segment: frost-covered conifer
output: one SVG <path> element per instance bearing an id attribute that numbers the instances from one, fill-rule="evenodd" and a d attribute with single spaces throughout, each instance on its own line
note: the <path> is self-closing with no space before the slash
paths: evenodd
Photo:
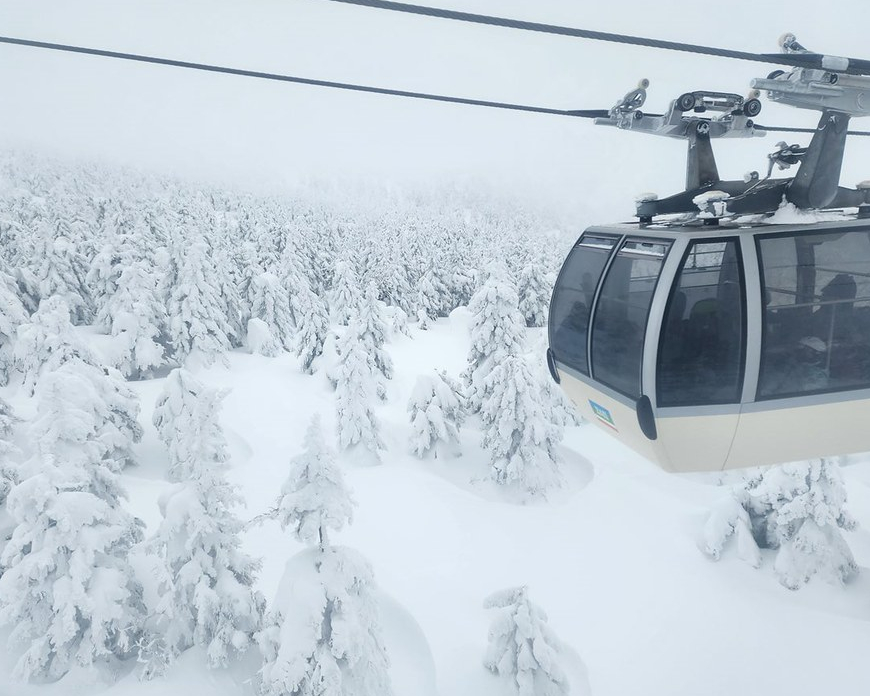
<path id="1" fill-rule="evenodd" d="M 465 418 L 465 396 L 458 391 L 458 384 L 448 379 L 445 373 L 437 373 L 433 376 L 423 375 L 419 376 L 414 386 L 408 406 L 412 430 L 411 443 L 412 451 L 419 457 L 423 457 L 431 449 L 437 458 L 440 446 L 454 446 L 458 452 L 459 430 Z"/>
<path id="2" fill-rule="evenodd" d="M 289 350 L 293 344 L 293 337 L 295 332 L 289 297 L 286 290 L 275 275 L 271 273 L 261 273 L 252 279 L 252 297 L 251 316 L 261 320 L 266 323 L 274 339 L 285 349 Z"/>
<path id="3" fill-rule="evenodd" d="M 90 351 L 75 337 L 70 319 L 69 307 L 64 299 L 58 296 L 52 296 L 40 302 L 38 310 L 32 314 L 28 322 L 20 325 L 17 330 L 18 339 L 14 347 L 14 357 L 16 366 L 25 375 L 25 388 L 32 390 L 41 372 L 53 371 L 65 363 L 75 359 L 80 359 L 91 364 L 97 363 Z"/>
<path id="4" fill-rule="evenodd" d="M 7 508 L 16 525 L 0 559 L 6 571 L 0 578 L 0 622 L 13 626 L 11 641 L 26 646 L 15 667 L 17 677 L 58 679 L 75 665 L 88 666 L 130 656 L 143 620 L 142 590 L 128 562 L 129 551 L 141 538 L 141 522 L 127 513 L 120 501 L 126 496 L 116 473 L 116 446 L 105 435 L 107 415 L 112 408 L 87 374 L 83 374 L 81 362 L 70 362 L 45 375 L 38 384 L 38 414 L 31 427 L 31 439 L 37 447 L 32 461 L 28 462 L 19 482 L 8 495 Z"/>
<path id="5" fill-rule="evenodd" d="M 422 310 L 431 321 L 441 316 L 445 316 L 450 311 L 446 309 L 450 304 L 449 290 L 440 277 L 434 267 L 430 265 L 423 273 L 418 282 L 417 287 L 418 296 L 417 301 L 418 313 Z"/>
<path id="6" fill-rule="evenodd" d="M 468 309 L 472 312 L 471 333 L 471 345 L 468 358 L 468 366 L 464 375 L 468 389 L 469 405 L 474 413 L 480 410 L 486 398 L 491 392 L 491 383 L 487 378 L 490 372 L 509 356 L 521 354 L 523 347 L 523 321 L 518 309 L 518 298 L 502 264 L 492 264 L 489 268 L 489 277 L 472 298 Z"/>
<path id="7" fill-rule="evenodd" d="M 223 462 L 227 460 L 226 442 L 218 418 L 223 392 L 206 386 L 185 369 L 177 368 L 170 373 L 165 382 L 163 391 L 158 399 L 153 415 L 153 421 L 159 436 L 169 451 L 169 479 L 173 481 L 190 481 L 202 462 Z"/>
<path id="8" fill-rule="evenodd" d="M 165 304 L 159 293 L 154 266 L 144 260 L 135 260 L 120 271 L 116 290 L 103 301 L 97 320 L 112 334 L 112 340 L 108 351 L 112 364 L 120 370 L 126 377 L 136 379 L 148 375 L 153 369 L 165 364 L 164 348 L 161 342 L 162 334 L 167 322 Z"/>
<path id="9" fill-rule="evenodd" d="M 279 341 L 273 336 L 272 332 L 266 322 L 260 319 L 254 317 L 249 319 L 247 323 L 246 340 L 246 346 L 251 353 L 261 355 L 267 357 L 276 357 L 281 353 L 282 347 Z"/>
<path id="10" fill-rule="evenodd" d="M 734 489 L 711 515 L 705 528 L 706 552 L 717 559 L 731 534 L 736 535 L 739 555 L 757 568 L 761 562 L 760 549 L 776 549 L 774 570 L 781 583 L 790 589 L 797 589 L 817 574 L 837 582 L 843 582 L 858 569 L 841 531 L 854 528 L 855 522 L 845 509 L 846 495 L 837 463 L 822 459 L 809 462 L 793 463 L 769 468 Z"/>
<path id="11" fill-rule="evenodd" d="M 13 429 L 17 420 L 14 415 L 9 404 L 0 397 L 0 507 L 4 504 L 11 488 L 18 483 L 18 468 L 14 463 L 12 458 L 17 450 L 12 441 Z"/>
<path id="12" fill-rule="evenodd" d="M 549 306 L 554 281 L 546 272 L 541 262 L 530 261 L 524 265 L 520 272 L 517 284 L 517 292 L 519 300 L 518 308 L 528 327 L 539 327 L 546 326 Z"/>
<path id="13" fill-rule="evenodd" d="M 332 282 L 332 287 L 328 296 L 330 314 L 333 320 L 342 325 L 348 325 L 352 317 L 356 314 L 360 299 L 359 277 L 349 261 L 340 260 L 336 262 Z"/>
<path id="14" fill-rule="evenodd" d="M 562 421 L 542 399 L 543 388 L 523 357 L 508 355 L 489 372 L 484 385 L 487 394 L 481 408 L 481 417 L 485 424 L 483 445 L 491 452 L 492 477 L 497 483 L 515 487 L 532 496 L 544 494 L 549 490 L 560 485 L 562 480 L 556 447 L 563 437 Z"/>
<path id="15" fill-rule="evenodd" d="M 210 667 L 226 665 L 230 657 L 245 650 L 261 624 L 265 601 L 252 587 L 260 564 L 242 551 L 240 536 L 244 526 L 233 511 L 243 500 L 225 478 L 226 446 L 217 420 L 222 394 L 216 390 L 205 388 L 180 368 L 171 374 L 155 415 L 155 422 L 162 439 L 169 444 L 173 477 L 185 479 L 161 497 L 159 504 L 163 519 L 151 545 L 163 562 L 165 571 L 160 583 L 161 599 L 158 609 L 167 647 L 175 656 L 195 644 L 205 648 Z"/>
<path id="16" fill-rule="evenodd" d="M 529 600 L 526 586 L 496 592 L 485 600 L 484 608 L 500 610 L 490 626 L 488 647 L 484 661 L 485 667 L 495 674 L 503 677 L 511 684 L 513 693 L 519 696 L 566 696 L 570 691 L 570 685 L 560 662 L 563 649 L 561 642 L 547 624 L 548 618 L 544 611 Z"/>
<path id="17" fill-rule="evenodd" d="M 361 442 L 369 451 L 375 454 L 384 447 L 379 434 L 380 424 L 373 410 L 375 396 L 379 393 L 378 372 L 368 346 L 362 338 L 359 326 L 353 321 L 338 344 L 339 361 L 336 371 L 336 403 L 338 438 L 343 450 Z"/>
<path id="18" fill-rule="evenodd" d="M 168 306 L 170 339 L 177 358 L 182 364 L 194 350 L 198 351 L 209 364 L 218 355 L 230 349 L 233 330 L 227 319 L 228 307 L 215 280 L 218 274 L 216 265 L 211 259 L 208 245 L 202 236 L 193 239 L 183 251 L 172 286 Z"/>
<path id="19" fill-rule="evenodd" d="M 372 568 L 361 555 L 348 548 L 329 546 L 328 530 L 339 531 L 351 521 L 353 502 L 333 453 L 325 445 L 318 418 L 314 417 L 306 435 L 305 450 L 292 461 L 290 473 L 274 512 L 284 528 L 290 527 L 298 540 L 313 548 L 313 554 L 299 556 L 289 562 L 280 586 L 276 606 L 259 638 L 264 660 L 261 672 L 261 693 L 271 696 L 317 696 L 322 695 L 389 696 L 391 692 L 387 657 L 381 636 Z"/>
<path id="20" fill-rule="evenodd" d="M 322 551 L 329 545 L 328 530 L 341 531 L 344 525 L 352 521 L 352 510 L 354 504 L 337 463 L 334 452 L 326 445 L 318 416 L 314 415 L 306 433 L 303 452 L 290 461 L 290 473 L 283 486 L 276 508 L 276 515 L 283 528 L 290 527 L 298 541 L 310 546 L 318 545 Z"/>
<path id="21" fill-rule="evenodd" d="M 89 323 L 93 316 L 93 301 L 86 283 L 87 265 L 83 256 L 77 251 L 73 242 L 64 236 L 54 236 L 49 230 L 44 230 L 45 237 L 42 241 L 40 253 L 40 264 L 36 271 L 36 277 L 40 298 L 47 298 L 53 295 L 59 295 L 66 301 L 71 311 L 74 323 L 79 324 Z"/>
<path id="22" fill-rule="evenodd" d="M 391 379 L 393 374 L 392 360 L 384 349 L 388 328 L 384 303 L 378 299 L 376 285 L 372 282 L 367 285 L 365 296 L 360 303 L 357 321 L 361 331 L 361 336 L 374 360 L 375 365 L 385 379 Z"/>
<path id="23" fill-rule="evenodd" d="M 16 339 L 18 327 L 28 321 L 28 315 L 15 290 L 14 280 L 2 272 L 0 267 L 0 385 L 5 385 L 14 361 L 13 344 Z"/>
<path id="24" fill-rule="evenodd" d="M 300 578 L 302 568 L 292 575 L 292 560 L 279 588 L 276 611 L 259 637 L 264 660 L 261 672 L 261 693 L 268 696 L 391 696 L 392 690 L 388 669 L 389 662 L 381 634 L 377 601 L 374 595 L 374 578 L 370 564 L 356 551 L 343 547 L 331 547 L 316 553 L 313 574 L 310 569 Z"/>
<path id="25" fill-rule="evenodd" d="M 309 374 L 313 373 L 313 361 L 322 354 L 325 342 L 329 329 L 329 319 L 327 309 L 319 297 L 315 295 L 306 282 L 299 285 L 299 290 L 292 298 L 295 316 L 297 317 L 297 331 L 294 342 L 294 349 L 297 355 L 301 358 L 303 371 Z"/>

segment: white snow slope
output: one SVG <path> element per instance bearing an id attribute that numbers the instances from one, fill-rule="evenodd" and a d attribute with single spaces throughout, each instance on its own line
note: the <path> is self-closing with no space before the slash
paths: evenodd
<path id="1" fill-rule="evenodd" d="M 707 510 L 723 492 L 714 477 L 681 477 L 662 473 L 590 426 L 569 428 L 563 450 L 570 486 L 548 502 L 524 506 L 503 502 L 482 484 L 469 481 L 484 476 L 487 458 L 473 424 L 464 430 L 462 458 L 418 461 L 409 451 L 406 404 L 417 375 L 441 367 L 456 376 L 465 365 L 468 313 L 463 308 L 410 337 L 398 336 L 388 345 L 397 374 L 388 385 L 388 402 L 378 407 L 387 446 L 381 466 L 362 465 L 352 453 L 340 457 L 358 505 L 353 525 L 335 540 L 360 550 L 373 564 L 379 588 L 395 693 L 404 696 L 496 696 L 510 691 L 482 666 L 490 617 L 481 605 L 489 592 L 528 583 L 533 600 L 548 612 L 551 626 L 570 648 L 566 665 L 574 693 L 601 696 L 636 694 L 698 695 L 769 694 L 867 694 L 870 684 L 866 660 L 870 632 L 870 462 L 855 457 L 844 469 L 851 509 L 860 526 L 846 537 L 863 572 L 844 588 L 816 580 L 796 593 L 783 588 L 772 574 L 770 557 L 758 571 L 739 561 L 732 549 L 716 564 L 701 553 L 698 541 Z M 222 416 L 232 455 L 232 477 L 247 498 L 249 518 L 272 505 L 313 412 L 321 413 L 326 433 L 334 433 L 334 395 L 324 375 L 304 376 L 291 355 L 270 359 L 233 352 L 228 363 L 197 372 L 210 385 L 231 388 Z M 164 679 L 141 683 L 130 673 L 111 686 L 91 683 L 86 675 L 71 674 L 53 686 L 25 686 L 9 682 L 12 654 L 0 652 L 0 694 L 104 694 L 115 696 L 254 693 L 250 678 L 258 665 L 256 654 L 227 670 L 207 670 L 202 652 L 189 650 Z M 131 493 L 129 508 L 153 529 L 159 518 L 157 497 L 165 487 L 167 460 L 149 420 L 162 380 L 132 383 L 141 397 L 146 435 L 137 452 L 141 464 L 122 475 Z M 287 562 L 303 548 L 272 522 L 246 533 L 246 550 L 264 559 L 258 587 L 272 600 Z"/>

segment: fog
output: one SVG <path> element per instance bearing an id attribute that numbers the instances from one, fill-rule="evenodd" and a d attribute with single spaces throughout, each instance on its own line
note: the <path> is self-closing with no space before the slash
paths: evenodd
<path id="1" fill-rule="evenodd" d="M 482 187 L 574 213 L 588 222 L 631 218 L 635 194 L 650 190 L 665 196 L 680 189 L 684 181 L 685 143 L 596 127 L 584 120 L 368 95 L 3 45 L 0 49 L 1 145 L 74 158 L 132 166 L 150 171 L 255 189 L 282 190 L 301 179 L 368 180 L 415 185 L 450 182 Z M 681 92 L 702 89 L 747 93 L 751 77 L 764 77 L 774 66 L 604 43 L 404 15 L 319 0 L 28 0 L 1 0 L 0 23 L 4 35 L 354 83 L 561 108 L 607 108 L 644 77 L 652 81 L 647 109 L 660 112 Z M 806 47 L 831 54 L 870 57 L 865 35 L 870 9 L 862 0 L 715 3 L 663 0 L 657 3 L 536 0 L 430 0 L 429 4 L 510 17 L 759 52 L 775 52 L 778 35 L 791 30 Z M 722 176 L 737 178 L 750 169 L 764 170 L 778 133 L 764 138 L 716 143 Z M 843 185 L 870 178 L 870 139 L 854 138 L 849 142 Z M 765 102 L 760 124 L 814 127 L 819 115 Z M 806 144 L 810 136 L 792 135 L 787 140 Z M 870 122 L 854 120 L 854 127 L 870 129 Z"/>

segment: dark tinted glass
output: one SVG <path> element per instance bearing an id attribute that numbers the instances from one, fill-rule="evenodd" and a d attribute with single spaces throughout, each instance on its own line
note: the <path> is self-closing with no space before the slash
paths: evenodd
<path id="1" fill-rule="evenodd" d="M 857 230 L 761 238 L 758 242 L 763 284 L 764 318 L 761 369 L 758 393 L 759 399 L 870 387 L 870 231 Z"/>
<path id="2" fill-rule="evenodd" d="M 695 405 L 737 403 L 741 396 L 745 325 L 743 303 L 743 280 L 738 243 L 734 241 L 693 242 L 681 267 L 664 316 L 657 366 L 657 397 L 659 406 Z"/>
<path id="3" fill-rule="evenodd" d="M 619 238 L 584 234 L 575 246 L 565 263 L 554 290 L 550 311 L 550 345 L 554 353 L 556 360 L 588 376 L 587 355 L 587 329 L 594 294 L 604 267 Z"/>
<path id="4" fill-rule="evenodd" d="M 650 305 L 669 243 L 627 240 L 619 250 L 604 280 L 593 320 L 592 339 L 592 377 L 633 399 L 641 395 L 641 373 L 644 338 Z"/>

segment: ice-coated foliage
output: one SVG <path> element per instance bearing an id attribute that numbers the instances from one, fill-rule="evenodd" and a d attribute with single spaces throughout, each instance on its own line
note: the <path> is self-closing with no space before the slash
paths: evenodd
<path id="1" fill-rule="evenodd" d="M 112 342 L 107 352 L 113 365 L 119 369 L 126 377 L 136 379 L 146 376 L 154 369 L 165 363 L 164 347 L 161 340 L 167 321 L 164 299 L 160 295 L 154 266 L 147 261 L 137 260 L 124 267 L 120 272 L 116 290 L 102 304 L 97 320 L 112 334 Z"/>
<path id="2" fill-rule="evenodd" d="M 845 509 L 846 495 L 838 465 L 832 460 L 822 459 L 809 462 L 792 463 L 765 469 L 733 489 L 711 513 L 704 528 L 705 550 L 714 560 L 719 558 L 730 536 L 736 536 L 739 556 L 755 567 L 761 566 L 762 556 L 759 549 L 776 549 L 774 571 L 781 583 L 789 589 L 798 589 L 816 575 L 837 582 L 843 582 L 857 571 L 857 566 L 841 531 L 853 529 L 856 524 Z"/>
<path id="3" fill-rule="evenodd" d="M 329 329 L 329 317 L 325 306 L 321 299 L 313 293 L 306 282 L 292 298 L 295 316 L 297 317 L 297 331 L 294 342 L 294 350 L 300 358 L 303 371 L 309 374 L 313 373 L 313 361 L 322 354 L 325 342 Z"/>
<path id="4" fill-rule="evenodd" d="M 290 472 L 276 504 L 276 516 L 283 528 L 291 528 L 299 541 L 310 546 L 318 545 L 322 550 L 328 546 L 328 530 L 341 531 L 344 525 L 351 522 L 354 504 L 333 451 L 327 445 L 323 435 L 319 416 L 314 415 L 306 433 L 303 452 L 290 461 Z"/>
<path id="5" fill-rule="evenodd" d="M 256 632 L 260 630 L 265 603 L 261 595 L 253 587 L 260 564 L 241 550 L 240 534 L 244 526 L 233 511 L 242 501 L 238 493 L 226 480 L 223 465 L 216 461 L 202 461 L 190 481 L 176 485 L 160 498 L 159 505 L 163 519 L 150 545 L 163 562 L 164 571 L 160 580 L 160 600 L 157 611 L 167 646 L 173 656 L 195 645 L 205 648 L 210 667 L 226 666 L 231 658 L 245 651 Z"/>
<path id="6" fill-rule="evenodd" d="M 473 412 L 480 411 L 486 399 L 491 393 L 492 381 L 487 379 L 491 371 L 509 356 L 519 355 L 523 349 L 523 330 L 524 322 L 518 310 L 518 298 L 503 264 L 495 263 L 489 267 L 489 277 L 473 296 L 469 305 L 472 314 L 471 333 L 471 344 L 468 357 L 468 366 L 464 375 L 468 389 L 469 404 Z M 483 415 L 485 422 L 491 416 Z"/>
<path id="7" fill-rule="evenodd" d="M 570 693 L 570 685 L 560 661 L 563 650 L 561 642 L 547 624 L 548 618 L 544 611 L 529 600 L 527 587 L 523 586 L 499 591 L 488 597 L 483 604 L 485 608 L 499 610 L 489 628 L 489 641 L 484 661 L 485 668 L 509 682 L 513 693 L 519 696 L 565 696 Z"/>
<path id="8" fill-rule="evenodd" d="M 47 230 L 42 231 L 41 247 L 38 251 L 39 266 L 36 270 L 36 277 L 40 298 L 47 298 L 57 294 L 65 300 L 76 324 L 89 323 L 93 317 L 93 300 L 86 283 L 87 263 L 84 257 L 76 250 L 75 245 L 70 239 L 60 233 L 61 229 Z"/>
<path id="9" fill-rule="evenodd" d="M 206 649 L 210 667 L 225 665 L 232 656 L 245 650 L 261 623 L 265 601 L 252 587 L 260 564 L 241 550 L 240 534 L 244 526 L 233 510 L 244 501 L 226 479 L 226 444 L 217 418 L 223 393 L 204 386 L 183 369 L 176 369 L 170 375 L 154 416 L 155 425 L 170 454 L 170 473 L 175 480 L 183 480 L 160 498 L 159 504 L 163 520 L 150 544 L 165 565 L 160 587 L 161 600 L 158 609 L 168 649 L 175 655 L 196 644 Z"/>
<path id="10" fill-rule="evenodd" d="M 43 376 L 37 388 L 37 415 L 30 428 L 30 439 L 35 445 L 34 457 L 25 464 L 20 483 L 10 491 L 6 506 L 16 525 L 0 559 L 5 570 L 0 580 L 0 622 L 13 627 L 9 640 L 25 647 L 15 666 L 17 677 L 57 679 L 75 665 L 84 666 L 129 656 L 144 618 L 142 590 L 128 562 L 128 553 L 142 537 L 141 522 L 126 512 L 120 501 L 126 496 L 116 474 L 118 445 L 111 436 L 119 431 L 108 420 L 111 407 L 84 369 L 92 366 L 70 362 Z"/>
<path id="11" fill-rule="evenodd" d="M 91 363 L 96 362 L 91 353 L 74 335 L 68 307 L 65 300 L 57 295 L 40 301 L 38 310 L 31 315 L 29 322 L 20 325 L 17 331 L 18 339 L 14 347 L 15 365 L 24 374 L 25 388 L 32 390 L 40 374 L 54 370 L 70 360 L 81 359 Z"/>
<path id="12" fill-rule="evenodd" d="M 0 385 L 6 385 L 14 360 L 13 345 L 16 339 L 18 327 L 28 321 L 28 314 L 16 291 L 13 279 L 5 274 L 0 265 Z"/>
<path id="13" fill-rule="evenodd" d="M 12 441 L 14 427 L 17 421 L 9 404 L 0 397 L 0 507 L 4 504 L 11 488 L 18 483 L 18 468 L 13 461 L 13 457 L 18 451 Z"/>
<path id="14" fill-rule="evenodd" d="M 352 322 L 338 343 L 339 361 L 335 374 L 336 386 L 336 405 L 338 438 L 342 449 L 346 449 L 359 443 L 377 456 L 377 452 L 384 448 L 379 432 L 381 427 L 373 409 L 379 390 L 379 374 L 368 345 L 362 338 L 360 327 L 356 322 Z"/>
<path id="15" fill-rule="evenodd" d="M 519 300 L 518 308 L 528 327 L 541 327 L 546 326 L 550 299 L 555 279 L 548 275 L 542 263 L 530 260 L 521 270 L 517 282 L 517 292 Z"/>
<path id="16" fill-rule="evenodd" d="M 185 481 L 193 479 L 197 470 L 206 462 L 224 463 L 228 457 L 226 441 L 219 423 L 219 412 L 224 393 L 202 383 L 190 372 L 182 368 L 177 368 L 170 373 L 165 382 L 163 390 L 157 401 L 153 415 L 153 422 L 160 438 L 169 451 L 169 479 L 173 481 Z"/>
<path id="17" fill-rule="evenodd" d="M 266 322 L 257 318 L 252 318 L 247 321 L 246 341 L 246 346 L 251 353 L 261 355 L 267 357 L 275 357 L 281 353 L 282 347 L 279 342 L 274 336 Z"/>
<path id="18" fill-rule="evenodd" d="M 251 316 L 264 322 L 268 327 L 272 336 L 280 346 L 287 350 L 291 349 L 295 331 L 289 296 L 286 290 L 274 274 L 266 272 L 255 276 L 252 281 L 252 297 Z"/>
<path id="19" fill-rule="evenodd" d="M 484 385 L 486 395 L 480 413 L 485 425 L 483 444 L 491 453 L 491 476 L 497 483 L 517 488 L 529 496 L 544 495 L 549 490 L 561 485 L 562 477 L 556 448 L 563 435 L 563 424 L 560 416 L 554 412 L 552 405 L 545 401 L 546 391 L 523 357 L 509 355 L 502 360 L 487 375 Z"/>
<path id="20" fill-rule="evenodd" d="M 388 325 L 384 303 L 378 299 L 378 293 L 374 282 L 369 282 L 364 297 L 360 300 L 358 312 L 356 319 L 360 330 L 360 334 L 374 360 L 375 366 L 385 379 L 391 379 L 393 374 L 393 367 L 391 358 L 384 349 L 388 331 Z"/>
<path id="21" fill-rule="evenodd" d="M 351 262 L 344 260 L 340 260 L 335 263 L 335 268 L 332 281 L 332 287 L 328 295 L 330 314 L 333 321 L 346 326 L 357 313 L 361 295 L 359 278 Z"/>
<path id="22" fill-rule="evenodd" d="M 259 637 L 264 659 L 261 675 L 261 693 L 268 696 L 392 696 L 388 657 L 382 639 L 372 570 L 368 562 L 356 551 L 342 547 L 332 547 L 316 552 L 316 572 L 293 577 L 293 596 L 286 596 L 290 579 L 285 575 L 278 598 L 279 608 Z"/>
<path id="23" fill-rule="evenodd" d="M 180 256 L 169 299 L 168 307 L 170 340 L 177 359 L 182 363 L 195 350 L 209 363 L 230 348 L 233 330 L 228 320 L 228 305 L 215 280 L 218 274 L 216 264 L 211 260 L 209 246 L 203 237 L 195 237 L 183 249 L 177 248 L 176 252 Z"/>
<path id="24" fill-rule="evenodd" d="M 419 280 L 417 287 L 418 296 L 417 300 L 418 318 L 423 311 L 427 318 L 433 320 L 441 316 L 446 316 L 449 311 L 451 300 L 449 290 L 440 277 L 436 269 L 431 266 L 426 268 Z"/>
<path id="25" fill-rule="evenodd" d="M 420 375 L 417 379 L 408 404 L 412 432 L 411 439 L 411 449 L 420 458 L 431 450 L 437 458 L 440 448 L 452 446 L 454 452 L 459 452 L 459 430 L 465 419 L 465 399 L 459 384 L 448 378 L 444 372 L 431 375 Z"/>

